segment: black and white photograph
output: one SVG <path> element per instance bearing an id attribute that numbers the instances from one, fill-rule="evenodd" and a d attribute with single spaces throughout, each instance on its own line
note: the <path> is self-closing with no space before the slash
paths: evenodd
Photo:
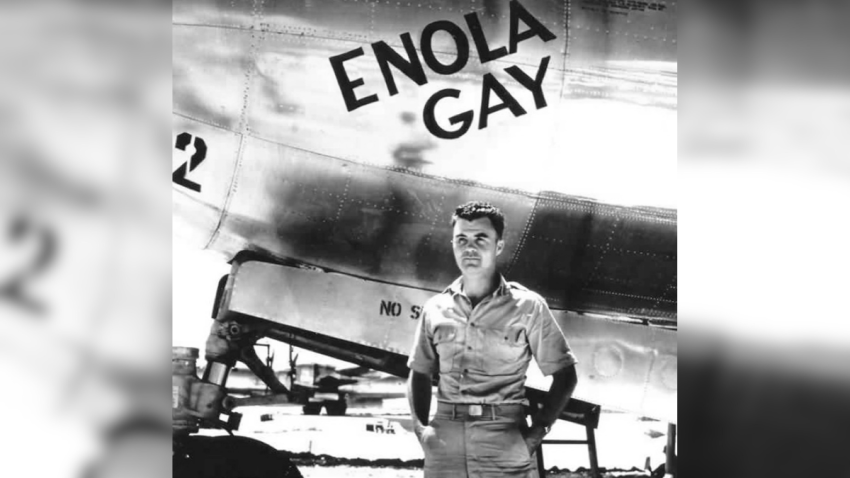
<path id="1" fill-rule="evenodd" d="M 850 326 L 845 309 L 850 265 L 850 75 L 847 1 L 585 0 L 29 0 L 0 2 L 0 477 L 27 478 L 703 478 L 850 478 Z M 680 82 L 679 59 L 688 64 Z"/>
<path id="2" fill-rule="evenodd" d="M 174 474 L 183 477 L 377 476 L 492 477 L 672 475 L 676 457 L 677 389 L 677 212 L 676 208 L 677 56 L 676 3 L 514 0 L 395 2 L 371 1 L 205 2 L 175 1 L 173 24 L 173 222 L 174 246 L 173 388 Z"/>

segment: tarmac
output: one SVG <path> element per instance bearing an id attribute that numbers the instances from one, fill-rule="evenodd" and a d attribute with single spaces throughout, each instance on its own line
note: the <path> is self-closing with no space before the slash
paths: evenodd
<path id="1" fill-rule="evenodd" d="M 290 455 L 305 477 L 421 477 L 423 452 L 411 429 L 409 416 L 406 412 L 406 400 L 395 404 L 390 403 L 379 409 L 350 409 L 346 416 L 303 416 L 300 407 L 288 406 L 248 407 L 236 410 L 243 414 L 242 425 L 236 434 L 260 440 Z M 599 466 L 609 477 L 648 476 L 647 468 L 654 469 L 664 462 L 667 424 L 623 413 L 603 411 L 596 434 Z M 586 445 L 544 445 L 545 467 L 551 471 L 546 477 L 587 477 L 590 464 Z M 553 428 L 547 439 L 580 440 L 585 438 L 585 428 L 560 420 Z M 204 431 L 209 435 L 225 434 L 221 431 Z"/>

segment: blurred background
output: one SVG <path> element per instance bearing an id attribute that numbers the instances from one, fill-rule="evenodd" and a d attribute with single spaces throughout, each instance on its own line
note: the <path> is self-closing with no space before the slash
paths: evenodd
<path id="1" fill-rule="evenodd" d="M 166 476 L 170 475 L 168 390 L 171 304 L 170 137 L 171 78 L 170 4 L 150 2 L 3 2 L 0 6 L 0 239 L 0 404 L 2 475 L 27 477 Z"/>
<path id="2" fill-rule="evenodd" d="M 0 5 L 0 310 L 0 411 L 2 475 L 21 477 L 167 476 L 171 472 L 167 383 L 171 342 L 171 187 L 169 182 L 171 83 L 171 6 L 159 2 L 5 2 Z M 691 0 L 680 10 L 681 86 L 679 189 L 681 390 L 680 431 L 681 468 L 692 476 L 850 476 L 850 315 L 845 301 L 850 290 L 850 62 L 847 55 L 850 1 L 709 1 Z"/>
<path id="3" fill-rule="evenodd" d="M 850 63 L 848 59 L 850 2 L 842 1 L 689 1 L 679 19 L 681 76 L 679 151 L 679 245 L 680 383 L 681 469 L 689 476 L 850 476 L 850 319 L 845 302 L 850 285 L 850 210 Z"/>

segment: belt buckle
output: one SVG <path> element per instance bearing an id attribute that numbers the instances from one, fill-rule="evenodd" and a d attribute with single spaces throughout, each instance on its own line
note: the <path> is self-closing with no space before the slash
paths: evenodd
<path id="1" fill-rule="evenodd" d="M 482 405 L 478 404 L 473 404 L 469 406 L 468 410 L 468 414 L 471 416 L 478 417 L 483 415 L 483 409 Z"/>

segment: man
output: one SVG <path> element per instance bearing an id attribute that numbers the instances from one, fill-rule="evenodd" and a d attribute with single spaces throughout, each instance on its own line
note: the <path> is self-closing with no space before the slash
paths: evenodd
<path id="1" fill-rule="evenodd" d="M 498 209 L 488 203 L 470 202 L 457 208 L 452 218 L 454 256 L 462 275 L 452 285 L 425 304 L 408 364 L 411 369 L 408 392 L 415 432 L 425 452 L 425 477 L 537 477 L 534 452 L 567 403 L 576 385 L 575 358 L 543 298 L 516 283 L 506 281 L 497 271 L 496 260 L 504 249 L 503 235 L 505 219 Z M 525 375 L 532 355 L 542 372 L 555 377 L 541 410 L 533 414 L 531 427 L 526 423 L 524 387 Z M 438 405 L 434 421 L 428 422 L 431 399 L 431 377 L 439 372 Z"/>

